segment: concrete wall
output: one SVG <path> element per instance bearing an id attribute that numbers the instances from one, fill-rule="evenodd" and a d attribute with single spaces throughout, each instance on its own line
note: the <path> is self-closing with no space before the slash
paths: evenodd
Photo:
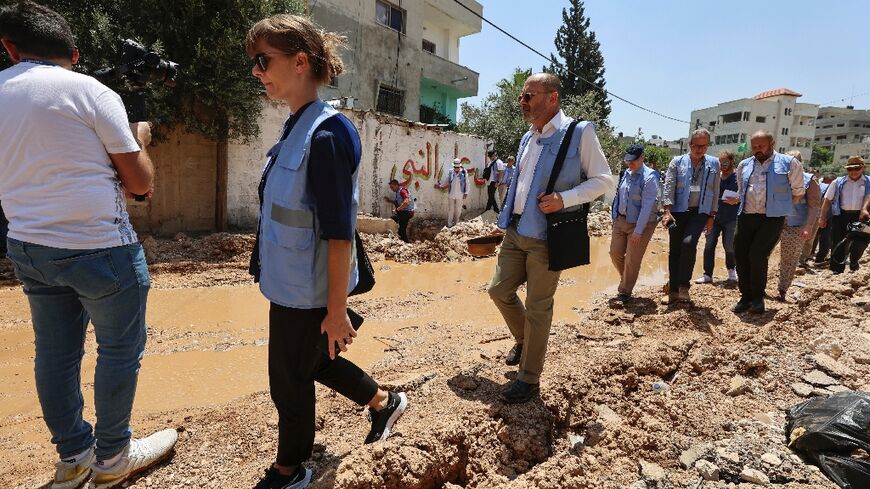
<path id="1" fill-rule="evenodd" d="M 417 205 L 417 217 L 447 217 L 447 192 L 433 188 L 437 176 L 451 169 L 453 157 L 460 157 L 471 175 L 482 172 L 486 142 L 478 137 L 450 132 L 445 132 L 370 112 L 343 111 L 359 129 L 363 150 L 359 177 L 360 195 L 360 212 L 388 218 L 392 208 L 381 199 L 389 194 L 388 181 L 395 178 L 412 189 Z M 254 229 L 259 213 L 257 203 L 257 188 L 267 152 L 276 139 L 287 112 L 286 106 L 267 103 L 263 111 L 260 138 L 248 145 L 231 144 L 229 148 L 228 201 L 228 219 L 231 229 Z M 470 194 L 466 204 L 470 212 L 483 210 L 487 198 L 485 182 L 469 179 Z"/>
<path id="2" fill-rule="evenodd" d="M 216 166 L 217 144 L 201 136 L 174 131 L 167 140 L 147 150 L 155 166 L 154 196 L 150 201 L 140 202 L 128 201 L 128 210 L 132 223 L 137 232 L 170 235 L 180 232 L 202 232 L 214 230 L 214 208 L 216 185 Z"/>

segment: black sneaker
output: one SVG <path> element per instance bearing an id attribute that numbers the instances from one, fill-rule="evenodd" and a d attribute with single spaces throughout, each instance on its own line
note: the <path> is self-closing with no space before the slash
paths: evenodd
<path id="1" fill-rule="evenodd" d="M 742 298 L 732 307 L 732 311 L 737 314 L 745 312 L 749 310 L 751 306 L 751 301 Z"/>
<path id="2" fill-rule="evenodd" d="M 302 489 L 308 486 L 312 475 L 312 471 L 300 465 L 296 472 L 290 476 L 282 475 L 276 468 L 272 467 L 265 470 L 265 475 L 253 489 Z"/>
<path id="3" fill-rule="evenodd" d="M 765 304 L 763 299 L 758 299 L 753 301 L 749 309 L 750 313 L 756 314 L 760 314 L 765 312 Z"/>
<path id="4" fill-rule="evenodd" d="M 507 353 L 505 357 L 505 361 L 506 365 L 511 366 L 515 366 L 519 364 L 521 359 L 523 348 L 523 343 L 519 343 L 514 345 L 512 349 Z"/>
<path id="5" fill-rule="evenodd" d="M 530 384 L 520 380 L 516 380 L 507 387 L 501 394 L 503 401 L 510 404 L 517 404 L 526 402 L 537 396 L 539 393 L 539 384 Z"/>
<path id="6" fill-rule="evenodd" d="M 379 412 L 371 408 L 369 414 L 372 424 L 371 429 L 363 444 L 368 444 L 385 440 L 390 434 L 391 428 L 398 418 L 403 414 L 407 407 L 408 403 L 407 397 L 405 393 L 399 393 L 389 392 L 387 406 Z"/>

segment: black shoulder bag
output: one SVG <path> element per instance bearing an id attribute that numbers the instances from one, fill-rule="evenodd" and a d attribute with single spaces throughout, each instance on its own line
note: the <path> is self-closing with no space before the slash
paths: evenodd
<path id="1" fill-rule="evenodd" d="M 547 243 L 549 255 L 549 271 L 559 271 L 590 263 L 590 246 L 587 226 L 588 204 L 583 204 L 580 209 L 571 211 L 562 211 L 546 215 L 547 225 Z M 562 168 L 573 133 L 578 121 L 574 120 L 568 127 L 561 143 L 547 187 L 546 194 L 552 194 L 556 180 Z"/>
<path id="2" fill-rule="evenodd" d="M 359 232 L 355 232 L 355 239 L 356 257 L 358 273 L 358 283 L 352 291 L 347 295 L 352 296 L 362 294 L 371 290 L 375 284 L 375 280 L 373 267 L 366 252 L 362 241 Z"/>

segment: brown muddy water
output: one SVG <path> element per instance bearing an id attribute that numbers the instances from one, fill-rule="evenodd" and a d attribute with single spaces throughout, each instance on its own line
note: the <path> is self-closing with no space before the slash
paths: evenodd
<path id="1" fill-rule="evenodd" d="M 266 372 L 268 303 L 253 284 L 249 286 L 152 290 L 149 297 L 148 314 L 149 339 L 142 365 L 134 412 L 139 416 L 185 408 L 220 404 L 268 388 Z M 411 265 L 388 262 L 376 262 L 377 284 L 373 291 L 360 298 L 353 298 L 351 306 L 368 318 L 346 356 L 365 368 L 380 360 L 393 341 L 401 337 L 405 326 L 424 325 L 433 320 L 467 325 L 471 328 L 495 326 L 502 321 L 486 292 L 495 265 L 495 257 L 464 262 Z M 48 435 L 42 422 L 33 379 L 33 338 L 27 301 L 19 288 L 0 289 L 0 439 L 11 437 L 42 445 L 47 443 Z M 608 257 L 609 238 L 592 238 L 592 264 L 564 272 L 555 299 L 554 321 L 570 321 L 597 294 L 614 294 L 619 278 Z M 663 284 L 667 271 L 666 242 L 658 234 L 650 244 L 637 286 Z M 96 344 L 89 333 L 82 374 L 87 416 L 93 417 L 93 378 Z M 695 271 L 701 268 L 700 251 Z"/>

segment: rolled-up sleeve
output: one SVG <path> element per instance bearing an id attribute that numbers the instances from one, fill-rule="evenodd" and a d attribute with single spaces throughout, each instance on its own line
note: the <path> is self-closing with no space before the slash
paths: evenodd
<path id="1" fill-rule="evenodd" d="M 790 167 L 788 177 L 793 197 L 801 197 L 806 191 L 804 184 L 803 175 L 804 173 L 802 163 L 796 159 L 793 158 Z"/>
<path id="2" fill-rule="evenodd" d="M 665 176 L 664 187 L 662 195 L 662 206 L 673 206 L 676 178 L 676 163 L 679 158 L 674 158 L 669 164 Z"/>
<path id="3" fill-rule="evenodd" d="M 571 207 L 589 202 L 608 192 L 614 185 L 611 171 L 594 128 L 591 124 L 583 130 L 580 144 L 581 148 L 580 161 L 582 174 L 586 175 L 587 179 L 579 185 L 569 190 L 559 192 L 565 207 Z"/>

